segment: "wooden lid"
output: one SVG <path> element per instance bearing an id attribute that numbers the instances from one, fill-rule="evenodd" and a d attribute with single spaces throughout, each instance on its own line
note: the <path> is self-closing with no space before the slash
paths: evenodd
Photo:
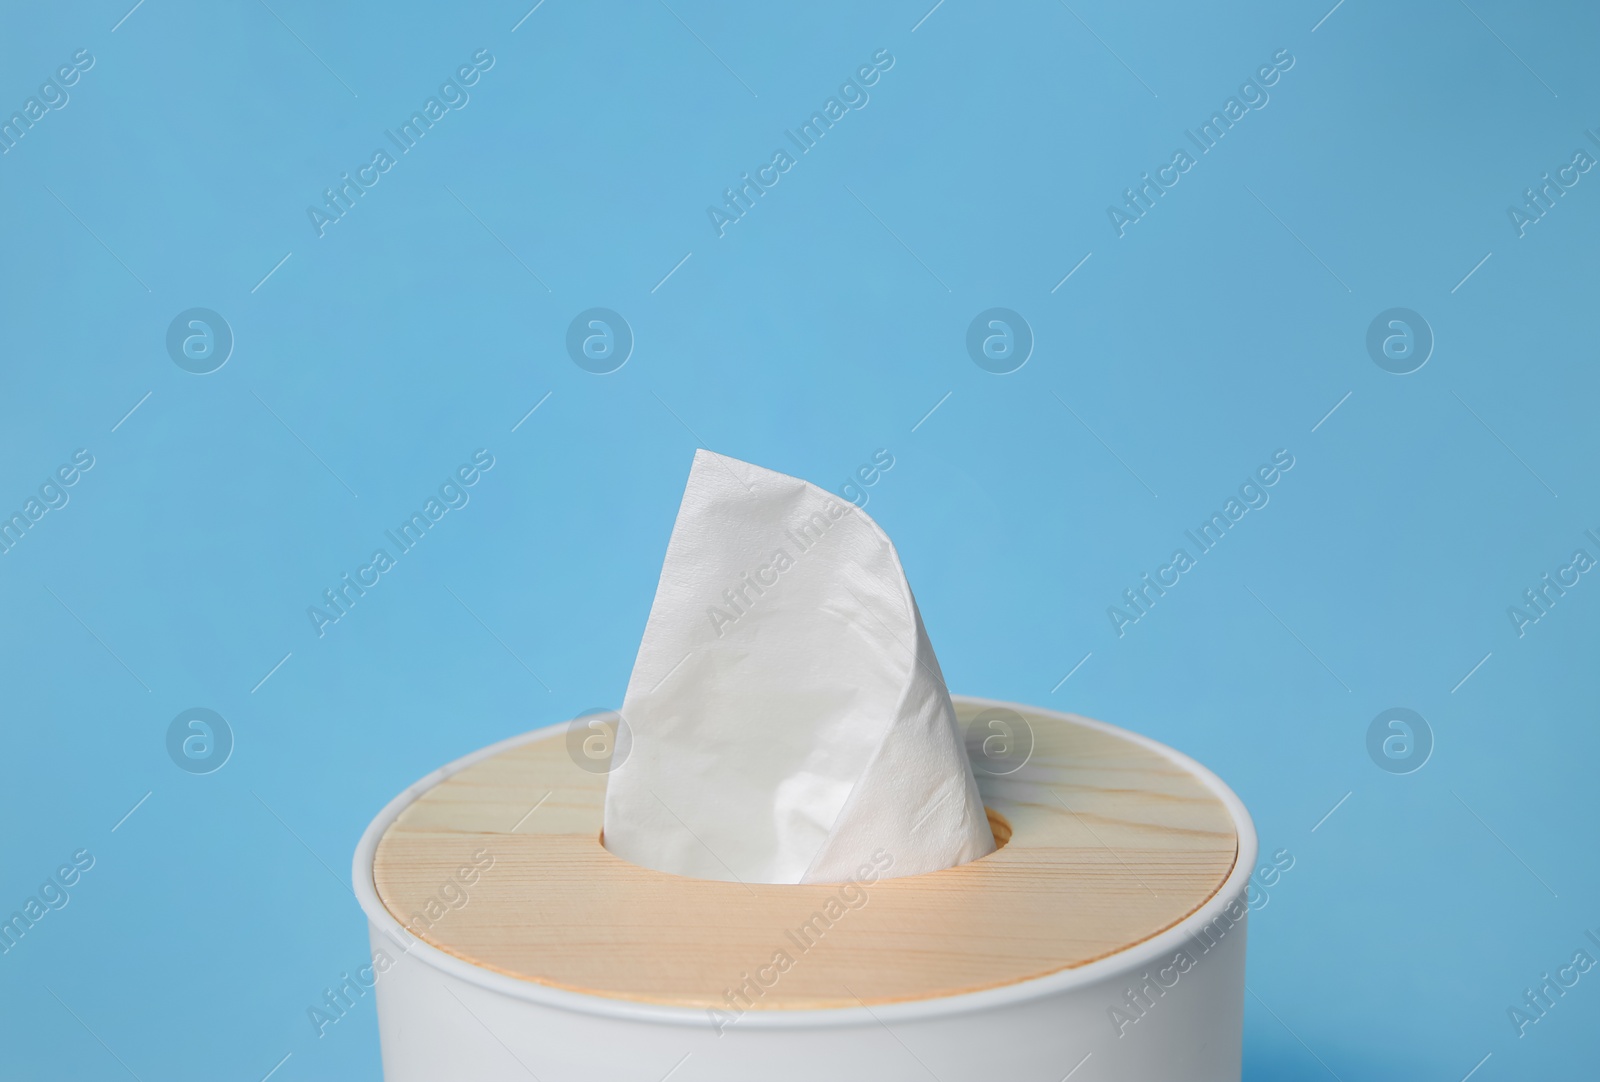
<path id="1" fill-rule="evenodd" d="M 1200 776 L 1143 742 L 1070 716 L 1003 709 L 1011 740 L 987 722 L 995 704 L 957 700 L 975 762 L 1007 773 L 975 772 L 1001 848 L 988 857 L 937 873 L 851 885 L 771 885 L 689 879 L 631 865 L 601 846 L 605 775 L 582 770 L 569 755 L 562 728 L 469 765 L 423 793 L 388 826 L 376 848 L 372 874 L 379 898 L 400 923 L 426 942 L 479 968 L 570 991 L 661 1005 L 730 1009 L 727 992 L 745 987 L 743 1008 L 766 1010 L 837 1008 L 925 999 L 1006 986 L 1076 967 L 1133 946 L 1175 925 L 1218 893 L 1238 857 L 1238 834 L 1230 810 Z M 983 759 L 977 745 L 988 735 L 997 759 Z M 1012 771 L 1025 746 L 1031 728 L 1032 756 Z"/>

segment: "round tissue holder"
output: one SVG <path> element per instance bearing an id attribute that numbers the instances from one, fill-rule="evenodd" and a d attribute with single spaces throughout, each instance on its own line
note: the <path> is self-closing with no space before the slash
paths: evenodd
<path id="1" fill-rule="evenodd" d="M 847 884 L 771 885 L 689 879 L 628 864 L 600 844 L 605 777 L 574 765 L 561 725 L 514 737 L 457 760 L 411 786 L 376 816 L 354 853 L 354 884 L 370 928 L 386 1082 L 621 1082 L 812 1082 L 816 1080 L 1237 1082 L 1240 1071 L 1248 880 L 1258 852 L 1253 823 L 1239 799 L 1205 767 L 1159 743 L 1103 723 L 1031 707 L 956 696 L 958 718 L 982 739 L 992 717 L 1029 753 L 1002 760 L 999 775 L 974 762 L 978 785 L 1001 847 L 987 857 L 938 873 Z"/>

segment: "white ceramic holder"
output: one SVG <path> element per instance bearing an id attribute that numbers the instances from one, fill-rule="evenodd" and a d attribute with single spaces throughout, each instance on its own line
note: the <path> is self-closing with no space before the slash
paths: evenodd
<path id="1" fill-rule="evenodd" d="M 354 887 L 369 921 L 384 1069 L 387 1082 L 622 1082 L 815 1082 L 819 1079 L 938 1082 L 1237 1082 L 1240 1072 L 1248 882 L 1258 849 L 1245 806 L 1213 773 L 1171 748 L 1104 723 L 1032 707 L 959 697 L 955 701 L 999 847 L 992 855 L 940 873 L 887 879 L 867 865 L 852 884 L 752 885 L 682 878 L 625 863 L 604 850 L 600 837 L 605 778 L 576 764 L 559 726 L 513 737 L 453 762 L 409 787 L 373 820 L 354 853 Z"/>

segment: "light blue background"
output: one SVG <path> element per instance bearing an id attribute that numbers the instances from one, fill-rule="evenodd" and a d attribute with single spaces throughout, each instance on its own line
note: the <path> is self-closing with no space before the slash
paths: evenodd
<path id="1" fill-rule="evenodd" d="M 18 907 L 74 849 L 97 857 L 70 900 L 0 960 L 0 1075 L 50 1079 L 261 1079 L 378 1079 L 378 1042 L 370 996 L 319 1039 L 306 1010 L 367 956 L 365 923 L 347 888 L 351 848 L 376 810 L 413 779 L 484 744 L 621 699 L 693 449 L 700 444 L 836 489 L 880 447 L 895 456 L 866 508 L 897 542 L 952 689 L 1094 715 L 1165 741 L 1213 767 L 1251 807 L 1266 852 L 1286 846 L 1297 860 L 1251 924 L 1244 1076 L 1255 1079 L 1579 1078 L 1600 1055 L 1600 971 L 1519 1036 L 1506 1011 L 1600 929 L 1596 707 L 1600 588 L 1587 576 L 1520 639 L 1505 611 L 1600 529 L 1593 314 L 1600 175 L 1591 172 L 1520 238 L 1506 210 L 1600 126 L 1599 13 L 1584 4 L 1295 2 L 1182 4 L 850 5 L 585 4 L 487 5 L 141 4 L 96 2 L 8 10 L 0 50 L 0 114 L 8 115 L 80 47 L 97 63 L 0 162 L 0 506 L 9 514 L 80 447 L 94 467 L 0 564 L 5 765 L 0 913 Z M 320 639 L 305 612 L 480 447 L 497 463 L 420 546 Z M 1296 465 L 1226 539 L 1120 639 L 1105 612 L 1280 447 Z M 305 210 L 482 47 L 496 62 L 454 112 L 319 239 Z M 882 47 L 897 58 L 870 95 L 720 239 L 705 211 Z M 1281 48 L 1297 58 L 1270 95 L 1120 239 L 1105 212 Z M 1373 316 L 1396 305 L 1418 310 L 1438 336 L 1430 362 L 1403 378 L 1374 365 L 1363 342 Z M 623 313 L 638 343 L 619 373 L 591 376 L 565 355 L 566 324 L 593 305 Z M 220 772 L 184 774 L 164 749 L 168 722 L 194 705 L 224 714 L 238 743 Z M 992 376 L 965 354 L 968 321 L 994 305 L 1022 313 L 1038 342 L 1021 371 Z M 1420 711 L 1437 743 L 1420 772 L 1391 776 L 1367 757 L 1367 723 L 1394 705 Z M 167 323 L 196 305 L 221 312 L 237 338 L 224 368 L 195 377 L 166 355 Z"/>

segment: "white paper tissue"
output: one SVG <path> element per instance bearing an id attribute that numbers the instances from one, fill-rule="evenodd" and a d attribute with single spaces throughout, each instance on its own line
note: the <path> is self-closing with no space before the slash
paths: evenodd
<path id="1" fill-rule="evenodd" d="M 880 851 L 892 860 L 886 878 L 941 870 L 993 852 L 994 845 L 946 687 L 894 546 L 866 513 L 802 480 L 703 450 L 697 451 L 622 709 L 626 724 L 606 793 L 603 842 L 610 851 L 635 864 L 696 878 L 772 883 L 836 882 L 852 877 Z"/>

